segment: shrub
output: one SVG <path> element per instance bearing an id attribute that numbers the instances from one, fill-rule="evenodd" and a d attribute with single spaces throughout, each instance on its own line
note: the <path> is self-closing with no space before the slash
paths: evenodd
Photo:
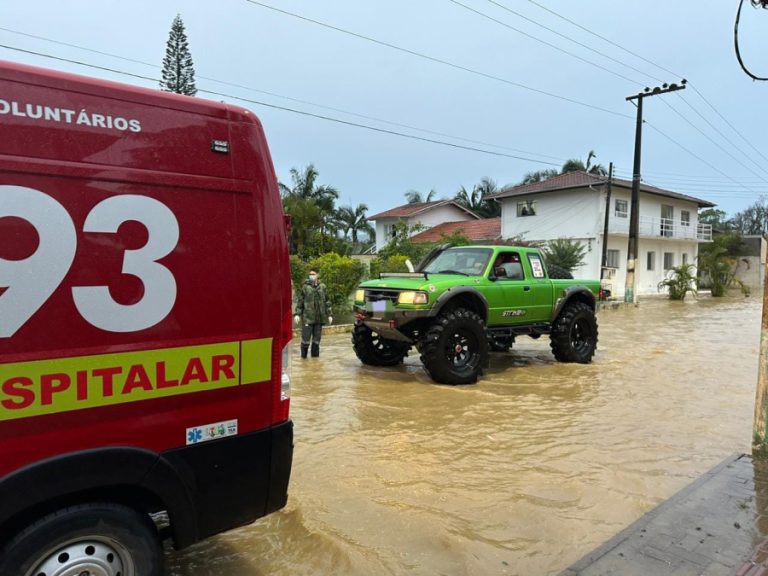
<path id="1" fill-rule="evenodd" d="M 584 264 L 584 258 L 586 251 L 586 247 L 579 242 L 568 238 L 557 238 L 559 239 L 549 241 L 542 249 L 542 251 L 545 263 L 548 268 L 554 265 L 570 272 Z"/>
<path id="2" fill-rule="evenodd" d="M 310 264 L 302 260 L 297 255 L 290 255 L 290 262 L 291 276 L 294 296 L 303 283 L 308 279 L 308 275 Z"/>
<path id="3" fill-rule="evenodd" d="M 668 272 L 668 277 L 657 284 L 658 291 L 667 287 L 670 298 L 674 300 L 684 300 L 688 292 L 692 292 L 695 296 L 697 293 L 694 282 L 696 277 L 693 264 L 682 264 L 682 265 L 674 267 Z"/>
<path id="4" fill-rule="evenodd" d="M 336 314 L 350 310 L 349 298 L 364 276 L 365 272 L 365 267 L 361 262 L 346 256 L 341 256 L 335 253 L 327 253 L 310 261 L 306 269 L 317 268 L 320 274 L 321 281 L 325 284 L 328 290 L 328 295 Z"/>
<path id="5" fill-rule="evenodd" d="M 381 272 L 409 272 L 405 262 L 409 257 L 402 254 L 395 254 L 388 257 L 378 257 L 372 260 L 370 264 L 370 278 L 377 279 Z"/>

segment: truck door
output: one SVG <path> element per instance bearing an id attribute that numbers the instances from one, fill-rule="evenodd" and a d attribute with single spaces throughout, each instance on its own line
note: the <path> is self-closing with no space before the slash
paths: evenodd
<path id="1" fill-rule="evenodd" d="M 553 288 L 550 280 L 546 277 L 539 253 L 527 253 L 527 270 L 530 301 L 530 305 L 527 317 L 530 322 L 549 322 L 553 303 Z"/>
<path id="2" fill-rule="evenodd" d="M 490 316 L 489 323 L 494 324 L 523 324 L 531 322 L 529 312 L 532 301 L 531 282 L 526 275 L 519 252 L 514 251 L 498 252 L 490 274 L 496 279 L 489 291 Z"/>

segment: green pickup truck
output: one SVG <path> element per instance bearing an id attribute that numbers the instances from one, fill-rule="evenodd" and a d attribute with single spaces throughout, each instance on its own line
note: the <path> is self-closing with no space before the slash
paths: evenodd
<path id="1" fill-rule="evenodd" d="M 601 284 L 596 280 L 554 279 L 549 276 L 540 252 L 536 248 L 511 246 L 442 246 L 432 251 L 412 273 L 382 273 L 380 279 L 363 282 L 355 292 L 356 320 L 352 340 L 357 357 L 368 366 L 393 366 L 401 363 L 413 345 L 420 353 L 424 368 L 434 381 L 449 384 L 473 384 L 488 364 L 490 351 L 508 351 L 519 334 L 537 338 L 544 334 L 550 334 L 552 352 L 558 361 L 589 363 L 595 352 L 598 336 L 595 308 Z"/>

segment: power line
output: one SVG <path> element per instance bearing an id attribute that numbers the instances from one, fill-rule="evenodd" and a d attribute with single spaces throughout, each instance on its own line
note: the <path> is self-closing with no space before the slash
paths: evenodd
<path id="1" fill-rule="evenodd" d="M 654 80 L 658 82 L 664 81 L 622 61 L 564 34 L 516 11 L 494 0 L 486 0 L 490 3 L 529 22 L 554 34 L 618 64 L 636 72 Z"/>
<path id="2" fill-rule="evenodd" d="M 663 71 L 675 77 L 681 77 L 681 75 L 674 72 L 622 46 L 617 43 L 562 15 L 557 12 L 546 7 L 533 0 L 527 0 L 529 2 L 561 19 L 598 38 L 645 62 L 650 64 Z"/>
<path id="3" fill-rule="evenodd" d="M 530 34 L 480 11 L 464 4 L 456 0 L 447 0 L 450 2 L 467 10 L 527 37 L 543 44 L 585 63 L 595 67 L 634 84 L 641 84 L 630 78 L 603 66 L 591 61 L 535 36 Z M 487 0 L 494 4 L 503 8 L 505 7 L 491 0 Z M 555 33 L 561 36 L 566 36 L 553 31 Z M 510 12 L 516 13 L 510 10 Z"/>
<path id="4" fill-rule="evenodd" d="M 739 152 L 764 172 L 768 173 L 764 167 L 750 157 L 730 139 L 715 126 L 702 114 L 694 107 L 692 106 L 684 96 L 678 93 L 677 96 L 694 112 L 703 120 L 718 134 Z"/>
<path id="5" fill-rule="evenodd" d="M 680 77 L 681 75 L 631 50 L 577 22 L 564 16 L 557 12 L 541 4 L 535 0 L 528 0 L 528 2 L 553 15 L 558 18 L 603 41 L 673 76 Z M 689 80 L 688 85 L 707 105 L 724 122 L 753 150 L 765 160 L 768 162 L 768 158 L 737 129 L 703 94 L 697 87 L 694 82 Z"/>
<path id="6" fill-rule="evenodd" d="M 710 108 L 745 142 L 748 146 L 768 162 L 768 158 L 755 146 L 732 125 L 704 96 L 691 81 L 689 85 Z"/>
<path id="7" fill-rule="evenodd" d="M 284 10 L 253 0 L 244 0 L 249 3 L 264 8 L 310 23 L 379 45 L 426 60 L 516 87 L 539 94 L 606 113 L 615 116 L 632 119 L 630 115 L 608 109 L 523 84 L 504 78 L 470 68 L 445 60 L 367 36 L 341 28 L 288 11 Z"/>
<path id="8" fill-rule="evenodd" d="M 763 81 L 768 81 L 768 77 L 760 77 L 754 74 L 748 69 L 743 61 L 740 51 L 739 45 L 738 34 L 739 25 L 742 7 L 743 7 L 744 0 L 740 0 L 739 6 L 738 8 L 734 26 L 734 46 L 738 62 L 742 69 L 748 76 L 754 80 Z M 754 0 L 752 0 L 752 3 L 756 8 L 759 3 Z M 767 8 L 764 4 L 763 8 Z"/>
<path id="9" fill-rule="evenodd" d="M 751 190 L 742 184 L 734 180 L 727 174 L 714 166 L 675 140 L 646 120 L 645 123 L 655 131 L 690 155 L 720 174 L 731 180 L 735 183 L 749 192 L 754 192 Z"/>
<path id="10" fill-rule="evenodd" d="M 223 85 L 242 89 L 302 104 L 310 105 L 319 108 L 390 125 L 471 143 L 540 157 L 555 160 L 561 163 L 566 161 L 558 157 L 468 138 L 425 128 L 415 126 L 325 105 L 314 102 L 251 87 L 197 74 L 197 78 L 217 83 Z M 124 61 L 143 65 L 158 69 L 162 66 L 138 60 L 70 43 L 60 41 L 3 27 L 0 27 L 0 31 L 6 32 L 47 42 L 113 58 Z"/>
<path id="11" fill-rule="evenodd" d="M 555 163 L 466 146 L 457 144 L 384 129 L 295 109 L 224 93 L 198 88 L 198 92 L 231 99 L 238 100 L 270 108 L 280 110 L 350 126 L 410 139 L 470 151 L 482 153 L 495 156 L 515 159 L 553 166 L 560 166 Z M 79 61 L 0 44 L 0 48 L 16 51 L 109 72 L 159 83 L 158 79 Z"/>
<path id="12" fill-rule="evenodd" d="M 759 177 L 761 176 L 745 164 L 728 150 L 723 147 L 698 127 L 668 102 L 662 98 L 662 102 L 687 123 L 700 133 L 723 152 L 755 176 Z"/>

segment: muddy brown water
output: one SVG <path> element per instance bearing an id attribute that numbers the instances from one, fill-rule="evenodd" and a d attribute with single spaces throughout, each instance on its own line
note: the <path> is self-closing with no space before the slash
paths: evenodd
<path id="1" fill-rule="evenodd" d="M 598 355 L 591 365 L 559 364 L 550 355 L 548 339 L 520 338 L 509 354 L 493 354 L 490 369 L 477 385 L 454 387 L 433 384 L 425 375 L 415 353 L 399 368 L 378 369 L 362 366 L 352 352 L 349 334 L 325 336 L 320 359 L 293 359 L 292 417 L 295 424 L 295 449 L 289 501 L 285 509 L 251 525 L 166 556 L 172 576 L 361 575 L 533 575 L 557 573 L 734 452 L 749 451 L 760 334 L 760 299 L 721 299 L 702 297 L 682 303 L 650 298 L 636 308 L 601 311 Z"/>

